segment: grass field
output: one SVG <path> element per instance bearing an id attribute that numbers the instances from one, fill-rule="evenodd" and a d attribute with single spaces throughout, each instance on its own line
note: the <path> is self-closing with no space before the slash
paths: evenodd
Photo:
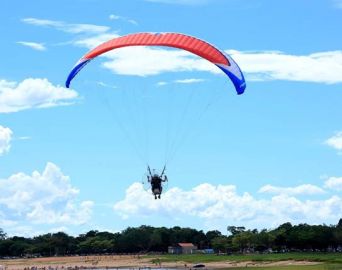
<path id="1" fill-rule="evenodd" d="M 314 265 L 308 266 L 310 265 L 304 266 L 275 266 L 255 267 L 248 267 L 251 268 L 254 270 L 340 270 L 342 269 L 342 265 L 329 265 L 321 264 L 319 265 Z M 241 270 L 241 266 L 240 268 L 230 268 L 226 270 Z"/>
<path id="2" fill-rule="evenodd" d="M 342 253 L 286 253 L 284 254 L 259 254 L 237 255 L 212 255 L 204 254 L 182 255 L 162 255 L 157 258 L 162 262 L 176 262 L 182 261 L 190 264 L 197 263 L 207 263 L 231 261 L 232 262 L 246 262 L 245 268 L 252 268 L 256 270 L 331 270 L 342 270 Z M 290 265 L 282 266 L 279 265 L 275 266 L 270 264 L 280 262 L 282 261 L 298 261 L 317 262 L 320 264 L 312 265 Z M 267 265 L 256 267 L 247 263 L 248 262 L 264 263 Z M 227 270 L 234 270 L 241 269 L 241 267 L 236 268 L 227 268 Z M 156 256 L 150 256 L 153 257 L 155 260 Z"/>
<path id="3" fill-rule="evenodd" d="M 203 263 L 208 262 L 231 261 L 241 262 L 242 261 L 270 262 L 283 261 L 293 260 L 298 261 L 306 261 L 327 263 L 334 264 L 342 264 L 342 253 L 286 253 L 282 254 L 259 254 L 237 255 L 219 255 L 203 254 L 181 255 L 164 255 L 158 256 L 162 262 L 169 262 L 182 261 L 190 263 L 194 263 L 201 262 Z"/>

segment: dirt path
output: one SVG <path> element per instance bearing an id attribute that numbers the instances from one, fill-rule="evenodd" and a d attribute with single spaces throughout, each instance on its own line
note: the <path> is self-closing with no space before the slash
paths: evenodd
<path id="1" fill-rule="evenodd" d="M 77 269 L 82 268 L 158 268 L 162 267 L 165 268 L 190 268 L 192 264 L 186 263 L 181 261 L 175 262 L 164 262 L 160 264 L 152 263 L 152 259 L 136 255 L 109 255 L 107 256 L 83 256 L 61 257 L 36 258 L 28 259 L 20 259 L 0 260 L 0 265 L 4 266 L 8 270 L 26 270 L 33 267 L 38 269 L 47 270 Z M 247 261 L 243 262 L 223 261 L 215 262 L 206 263 L 206 267 L 209 269 L 215 269 L 237 267 L 275 266 L 296 265 L 311 265 L 318 264 L 317 262 L 299 261 L 260 262 Z"/>

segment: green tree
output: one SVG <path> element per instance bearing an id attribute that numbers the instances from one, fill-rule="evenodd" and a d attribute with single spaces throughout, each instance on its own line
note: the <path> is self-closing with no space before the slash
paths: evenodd
<path id="1" fill-rule="evenodd" d="M 216 230 L 211 230 L 213 231 L 208 231 L 205 236 L 206 236 L 207 243 L 209 247 L 212 247 L 211 243 L 214 238 L 221 237 L 222 235 L 220 231 Z"/>
<path id="2" fill-rule="evenodd" d="M 52 234 L 49 240 L 50 243 L 53 247 L 54 253 L 54 255 L 64 255 L 72 253 L 70 249 L 72 241 L 72 237 L 68 236 L 66 233 L 62 232 L 57 232 L 59 233 Z"/>
<path id="3" fill-rule="evenodd" d="M 227 229 L 228 233 L 229 233 L 234 236 L 245 231 L 245 227 L 241 226 L 228 226 Z"/>
<path id="4" fill-rule="evenodd" d="M 263 231 L 262 229 L 259 233 L 255 233 L 254 239 L 255 241 L 254 246 L 256 251 L 264 251 L 268 249 L 273 247 L 276 237 L 274 233 L 270 232 L 268 232 L 265 228 Z"/>
<path id="5" fill-rule="evenodd" d="M 249 231 L 246 231 L 240 232 L 234 235 L 232 239 L 232 244 L 234 248 L 235 249 L 239 249 L 241 253 L 245 251 L 245 249 L 249 249 L 254 248 L 254 242 L 255 244 L 254 238 L 255 234 L 251 231 L 247 230 Z"/>
<path id="6" fill-rule="evenodd" d="M 220 253 L 225 253 L 227 250 L 229 246 L 229 241 L 227 237 L 223 236 L 219 236 L 214 238 L 211 240 L 211 245 L 215 252 Z"/>

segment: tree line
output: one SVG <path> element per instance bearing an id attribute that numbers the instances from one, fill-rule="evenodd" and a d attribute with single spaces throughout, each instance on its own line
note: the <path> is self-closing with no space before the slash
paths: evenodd
<path id="1" fill-rule="evenodd" d="M 293 225 L 289 223 L 285 223 L 272 230 L 248 230 L 244 227 L 228 226 L 226 235 L 217 230 L 213 230 L 206 232 L 190 228 L 183 228 L 176 226 L 171 228 L 146 226 L 130 227 L 120 232 L 115 233 L 107 232 L 101 232 L 93 230 L 75 237 L 62 232 L 45 234 L 33 237 L 24 237 L 16 236 L 8 237 L 4 231 L 0 229 L 0 257 L 45 256 L 86 255 L 93 254 L 117 254 L 128 253 L 167 252 L 169 247 L 181 242 L 190 242 L 197 246 L 199 250 L 212 249 L 217 253 L 250 252 L 277 252 L 300 251 L 342 251 L 342 218 L 337 225 L 311 225 L 305 224 Z"/>

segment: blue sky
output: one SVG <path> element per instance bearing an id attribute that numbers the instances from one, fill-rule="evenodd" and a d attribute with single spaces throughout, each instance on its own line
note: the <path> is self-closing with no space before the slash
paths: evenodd
<path id="1" fill-rule="evenodd" d="M 116 231 L 132 226 L 147 224 L 155 226 L 189 226 L 204 230 L 219 229 L 224 232 L 227 225 L 244 225 L 250 228 L 270 228 L 287 221 L 335 224 L 342 215 L 342 113 L 341 109 L 342 57 L 342 5 L 341 1 L 202 0 L 98 1 L 16 1 L 4 1 L 0 11 L 1 53 L 0 76 L 0 227 L 10 234 L 32 235 L 61 230 L 75 235 L 91 229 Z M 181 32 L 204 39 L 232 55 L 247 77 L 246 93 L 237 97 L 232 85 L 214 66 L 186 52 L 161 48 L 128 48 L 109 53 L 88 65 L 73 82 L 71 89 L 64 88 L 64 83 L 70 69 L 83 54 L 103 41 L 134 32 Z M 161 200 L 155 201 L 141 183 L 148 164 L 160 170 L 165 161 L 165 155 L 175 150 L 176 154 L 168 161 L 167 172 L 170 182 Z"/>

